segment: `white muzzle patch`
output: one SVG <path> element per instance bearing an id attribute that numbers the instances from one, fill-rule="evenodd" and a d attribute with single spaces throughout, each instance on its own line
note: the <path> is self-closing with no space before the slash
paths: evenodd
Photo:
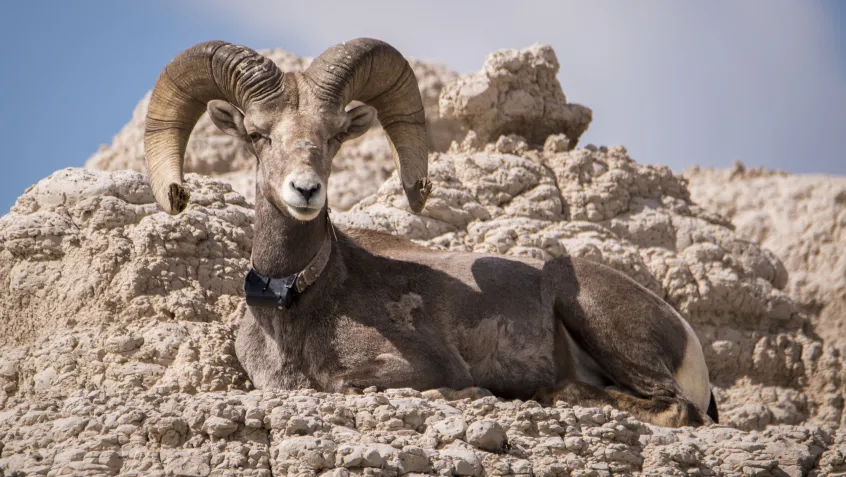
<path id="1" fill-rule="evenodd" d="M 286 177 L 280 189 L 279 194 L 285 203 L 290 214 L 298 220 L 307 221 L 313 220 L 319 214 L 326 202 L 326 187 L 317 175 L 311 171 L 305 172 L 298 172 L 290 174 Z"/>

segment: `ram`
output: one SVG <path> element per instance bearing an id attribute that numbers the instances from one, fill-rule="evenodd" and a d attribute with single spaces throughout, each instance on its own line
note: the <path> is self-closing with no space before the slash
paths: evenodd
<path id="1" fill-rule="evenodd" d="M 236 339 L 236 354 L 256 388 L 310 388 L 334 392 L 351 392 L 372 386 L 380 388 L 409 387 L 454 396 L 479 395 L 473 390 L 486 389 L 504 398 L 535 399 L 547 405 L 559 399 L 584 405 L 612 405 L 655 424 L 669 426 L 698 425 L 718 418 L 702 348 L 689 324 L 667 303 L 626 276 L 600 264 L 568 256 L 548 261 L 429 250 L 402 238 L 365 230 L 335 228 L 330 221 L 326 190 L 332 160 L 343 142 L 365 133 L 377 117 L 386 131 L 410 210 L 420 213 L 430 192 L 424 110 L 414 73 L 405 58 L 390 45 L 374 39 L 357 39 L 325 50 L 303 73 L 284 73 L 265 57 L 248 48 L 223 42 L 204 42 L 179 53 L 160 73 L 150 101 L 144 137 L 148 175 L 158 204 L 171 215 L 185 210 L 190 196 L 183 185 L 184 150 L 193 127 L 205 110 L 221 131 L 244 140 L 258 160 L 252 262 L 244 283 L 248 306 Z M 363 104 L 347 108 L 355 100 Z"/>

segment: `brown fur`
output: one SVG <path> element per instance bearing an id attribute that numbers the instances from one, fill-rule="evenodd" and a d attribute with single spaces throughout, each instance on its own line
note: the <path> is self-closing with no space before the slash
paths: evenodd
<path id="1" fill-rule="evenodd" d="M 482 387 L 501 397 L 528 399 L 560 386 L 566 401 L 586 405 L 610 404 L 657 425 L 697 425 L 703 422 L 702 413 L 685 399 L 672 376 L 682 357 L 687 338 L 671 307 L 621 273 L 588 261 L 566 257 L 544 263 L 528 259 L 433 251 L 401 238 L 369 231 L 339 229 L 328 268 L 289 310 L 253 308 L 246 313 L 235 345 L 238 356 L 257 388 L 290 388 L 304 387 L 341 392 L 369 387 L 409 387 L 418 389 Z M 328 226 L 323 215 L 305 224 L 289 217 L 258 195 L 254 260 L 258 268 L 282 276 L 309 260 Z M 590 392 L 574 393 L 574 384 L 586 371 L 597 381 L 626 390 L 627 394 L 583 384 Z M 578 355 L 592 356 L 602 370 L 597 373 L 580 368 Z"/>
<path id="2" fill-rule="evenodd" d="M 560 397 L 577 404 L 611 404 L 659 425 L 702 424 L 702 413 L 686 397 L 673 377 L 685 357 L 688 336 L 674 309 L 633 280 L 607 267 L 568 256 L 544 263 L 529 259 L 434 251 L 395 237 L 370 231 L 338 229 L 329 262 L 317 280 L 287 309 L 249 307 L 236 339 L 236 354 L 256 388 L 305 388 L 352 393 L 371 386 L 382 388 L 410 387 L 418 390 L 484 388 L 503 398 L 538 399 L 550 404 Z M 329 227 L 324 196 L 333 158 L 343 141 L 364 133 L 374 119 L 375 109 L 365 105 L 347 112 L 342 101 L 330 101 L 334 91 L 361 90 L 377 104 L 397 149 L 406 193 L 413 210 L 422 208 L 429 183 L 425 180 L 425 136 L 421 133 L 422 103 L 409 92 L 413 75 L 407 67 L 395 81 L 382 72 L 335 88 L 331 69 L 319 70 L 329 83 L 316 82 L 306 75 L 286 74 L 271 94 L 240 106 L 245 110 L 218 99 L 207 102 L 210 116 L 220 129 L 247 142 L 258 160 L 252 264 L 260 274 L 279 278 L 302 270 L 319 249 Z M 369 63 L 392 53 L 381 46 L 367 55 L 357 68 L 369 75 Z M 455 392 L 435 391 L 445 397 L 475 397 L 476 391 Z M 178 210 L 186 195 L 171 193 L 171 211 Z M 390 104 L 379 91 L 399 91 Z M 394 110 L 404 100 L 415 108 Z M 341 47 L 330 57 L 347 58 Z"/>

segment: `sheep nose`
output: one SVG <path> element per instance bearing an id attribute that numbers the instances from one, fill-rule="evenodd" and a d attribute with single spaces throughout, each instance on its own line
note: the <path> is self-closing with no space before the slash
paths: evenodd
<path id="1" fill-rule="evenodd" d="M 291 186 L 301 194 L 306 201 L 309 201 L 312 196 L 321 188 L 319 183 L 309 186 L 304 187 L 300 187 L 291 182 Z"/>

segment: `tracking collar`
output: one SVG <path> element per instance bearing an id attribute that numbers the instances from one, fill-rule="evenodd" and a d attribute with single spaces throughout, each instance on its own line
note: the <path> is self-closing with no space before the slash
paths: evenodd
<path id="1" fill-rule="evenodd" d="M 297 296 L 301 294 L 316 281 L 325 268 L 331 255 L 332 245 L 330 230 L 334 233 L 333 226 L 329 220 L 327 210 L 327 219 L 328 225 L 325 239 L 317 253 L 303 270 L 292 275 L 280 278 L 272 278 L 259 273 L 252 267 L 252 261 L 244 283 L 246 302 L 248 306 L 282 308 L 289 309 Z"/>

